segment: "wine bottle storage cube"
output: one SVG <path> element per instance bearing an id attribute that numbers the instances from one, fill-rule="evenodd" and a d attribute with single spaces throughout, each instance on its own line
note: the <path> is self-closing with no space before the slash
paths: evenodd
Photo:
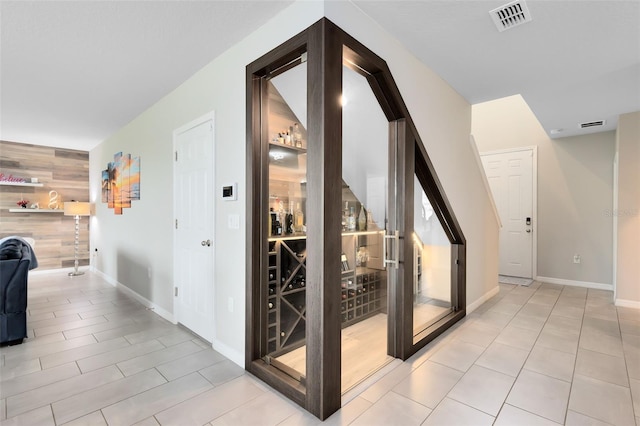
<path id="1" fill-rule="evenodd" d="M 355 285 L 351 288 L 342 286 L 341 295 L 341 304 L 342 326 L 343 328 L 354 324 L 378 313 L 382 311 L 384 307 L 386 299 L 385 286 L 381 283 L 386 279 L 384 271 L 373 271 L 362 268 L 358 268 L 356 272 L 355 281 Z"/>
<path id="2" fill-rule="evenodd" d="M 305 341 L 306 309 L 306 237 L 290 238 L 272 238 L 269 242 L 269 255 L 267 300 L 269 305 L 268 324 L 268 349 L 270 356 L 279 356 L 303 345 Z M 350 239 L 343 247 L 345 257 L 350 264 L 348 269 L 342 271 L 340 308 L 343 328 L 356 323 L 383 311 L 386 307 L 386 271 L 355 265 L 355 249 L 351 248 Z"/>

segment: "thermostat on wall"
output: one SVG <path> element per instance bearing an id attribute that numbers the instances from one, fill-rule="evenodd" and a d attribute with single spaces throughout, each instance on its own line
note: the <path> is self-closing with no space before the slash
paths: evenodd
<path id="1" fill-rule="evenodd" d="M 234 184 L 223 185 L 222 190 L 222 196 L 223 200 L 228 201 L 232 201 L 237 200 L 237 183 L 232 183 Z"/>

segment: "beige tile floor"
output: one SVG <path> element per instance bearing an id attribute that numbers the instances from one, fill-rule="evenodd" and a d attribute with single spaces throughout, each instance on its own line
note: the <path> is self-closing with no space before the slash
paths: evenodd
<path id="1" fill-rule="evenodd" d="M 500 293 L 406 362 L 394 361 L 366 385 L 358 386 L 344 397 L 344 407 L 325 422 L 338 425 L 492 425 L 640 425 L 640 310 L 614 307 L 611 292 L 535 283 L 528 287 L 501 285 Z M 158 425 L 314 425 L 320 422 L 211 349 L 209 345 L 179 326 L 172 325 L 90 273 L 73 279 L 61 273 L 31 275 L 29 287 L 29 338 L 23 345 L 0 348 L 0 425 Z"/>

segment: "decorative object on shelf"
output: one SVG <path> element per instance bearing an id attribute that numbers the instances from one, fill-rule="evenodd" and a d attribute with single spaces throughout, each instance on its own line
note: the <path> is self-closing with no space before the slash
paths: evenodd
<path id="1" fill-rule="evenodd" d="M 76 276 L 84 274 L 84 272 L 78 270 L 79 260 L 79 224 L 80 216 L 90 216 L 90 203 L 86 202 L 81 202 L 73 201 L 64 203 L 64 216 L 75 216 L 75 234 L 74 257 L 74 271 L 68 273 L 69 276 Z"/>
<path id="2" fill-rule="evenodd" d="M 369 256 L 368 251 L 366 246 L 360 246 L 356 254 L 356 266 L 361 267 L 366 266 Z"/>
<path id="3" fill-rule="evenodd" d="M 131 157 L 131 154 L 123 155 L 121 151 L 114 155 L 114 161 L 108 163 L 107 169 L 102 171 L 102 202 L 108 204 L 108 207 L 114 209 L 115 215 L 121 215 L 123 212 L 123 208 L 130 208 L 132 200 L 140 200 L 140 157 Z"/>
<path id="4" fill-rule="evenodd" d="M 350 269 L 347 257 L 345 253 L 342 253 L 341 256 L 341 264 L 342 272 L 345 272 L 350 270 Z"/>
<path id="5" fill-rule="evenodd" d="M 38 178 L 36 177 L 31 177 L 31 183 L 38 183 Z"/>
<path id="6" fill-rule="evenodd" d="M 23 208 L 27 208 L 26 207 L 29 202 L 29 200 L 21 199 L 16 204 Z"/>
<path id="7" fill-rule="evenodd" d="M 39 208 L 39 203 L 35 203 L 31 205 L 30 208 L 33 209 L 39 209 L 40 207 Z"/>
<path id="8" fill-rule="evenodd" d="M 52 210 L 55 210 L 59 208 L 58 200 L 59 198 L 58 192 L 54 190 L 50 190 L 52 191 L 49 191 L 49 199 L 48 208 Z"/>
<path id="9" fill-rule="evenodd" d="M 6 175 L 4 173 L 0 173 L 0 182 L 17 183 L 25 183 L 26 179 L 18 177 L 14 177 L 12 174 Z"/>

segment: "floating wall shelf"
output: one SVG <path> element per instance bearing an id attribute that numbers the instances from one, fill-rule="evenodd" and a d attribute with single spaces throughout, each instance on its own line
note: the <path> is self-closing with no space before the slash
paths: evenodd
<path id="1" fill-rule="evenodd" d="M 43 183 L 39 183 L 21 182 L 10 182 L 0 181 L 0 186 L 12 186 L 33 187 L 44 187 Z"/>
<path id="2" fill-rule="evenodd" d="M 42 209 L 20 208 L 15 208 L 13 209 L 9 209 L 10 214 L 11 213 L 55 213 L 60 214 L 64 213 L 64 209 Z"/>

